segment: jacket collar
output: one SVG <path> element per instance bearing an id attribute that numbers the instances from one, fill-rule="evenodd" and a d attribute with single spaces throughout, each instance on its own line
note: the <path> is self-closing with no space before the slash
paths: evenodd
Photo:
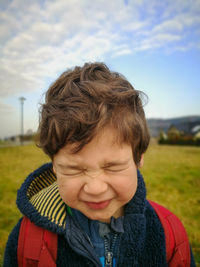
<path id="1" fill-rule="evenodd" d="M 30 220 L 35 222 L 36 225 L 42 226 L 52 231 L 64 233 L 66 225 L 67 211 L 66 206 L 59 194 L 58 187 L 55 174 L 53 173 L 52 164 L 48 163 L 42 166 L 29 175 L 18 191 L 17 202 L 18 207 L 23 214 L 30 218 Z M 142 176 L 138 170 L 138 186 L 135 194 L 131 201 L 125 206 L 125 215 L 132 214 L 144 214 L 144 208 L 146 195 L 146 191 L 144 182 Z"/>

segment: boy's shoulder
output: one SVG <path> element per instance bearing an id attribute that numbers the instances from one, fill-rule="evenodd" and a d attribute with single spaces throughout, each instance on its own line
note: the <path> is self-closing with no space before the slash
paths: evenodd
<path id="1" fill-rule="evenodd" d="M 166 252 L 168 255 L 170 250 L 177 253 L 173 254 L 173 258 L 171 262 L 168 258 L 169 266 L 178 266 L 179 262 L 182 264 L 179 266 L 190 266 L 190 248 L 186 233 L 184 228 L 182 224 L 178 218 L 171 212 L 162 206 L 156 203 L 151 201 L 147 201 L 148 209 L 151 213 L 154 209 L 163 227 L 165 233 L 166 245 Z M 26 217 L 23 217 L 23 220 L 19 222 L 13 231 L 12 238 L 13 239 L 15 235 L 18 240 L 18 256 L 20 252 L 20 246 L 24 243 L 19 241 L 24 239 L 24 235 L 27 231 L 28 227 L 30 234 L 34 240 L 38 240 L 36 245 L 40 251 L 43 246 L 44 240 L 47 245 L 44 250 L 43 260 L 47 262 L 48 255 L 54 255 L 52 260 L 56 259 L 57 245 L 57 235 L 43 228 L 37 226 L 33 223 Z M 26 253 L 30 254 L 33 250 L 27 249 Z M 37 257 L 37 253 L 35 251 L 31 257 Z M 48 244 L 54 245 L 52 246 Z"/>
<path id="2" fill-rule="evenodd" d="M 186 264 L 183 266 L 190 266 L 191 259 L 190 256 L 190 247 L 189 242 L 186 231 L 182 223 L 179 218 L 170 211 L 163 206 L 153 201 L 148 200 L 149 204 L 152 206 L 156 213 L 162 225 L 165 235 L 166 250 L 167 258 L 167 262 L 170 262 L 170 266 L 179 266 L 179 264 Z"/>

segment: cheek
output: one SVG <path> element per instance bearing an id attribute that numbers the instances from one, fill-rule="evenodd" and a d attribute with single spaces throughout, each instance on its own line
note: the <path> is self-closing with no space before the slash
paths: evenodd
<path id="1" fill-rule="evenodd" d="M 72 180 L 69 180 L 60 178 L 59 180 L 59 177 L 57 181 L 58 183 L 59 192 L 61 196 L 61 197 L 65 203 L 69 203 L 68 204 L 75 201 L 78 197 L 79 192 L 81 188 L 81 185 L 76 182 Z"/>
<path id="2" fill-rule="evenodd" d="M 128 201 L 133 197 L 137 189 L 137 174 L 133 173 L 130 173 L 130 175 L 127 175 L 122 177 L 118 180 L 116 185 L 115 186 L 115 191 L 117 192 L 118 196 L 121 200 Z"/>

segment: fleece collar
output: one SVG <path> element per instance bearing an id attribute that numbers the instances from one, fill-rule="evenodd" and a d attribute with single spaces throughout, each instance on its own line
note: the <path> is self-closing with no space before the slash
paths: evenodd
<path id="1" fill-rule="evenodd" d="M 62 200 L 59 194 L 58 187 L 55 175 L 52 168 L 52 163 L 47 163 L 42 166 L 38 169 L 31 173 L 26 179 L 18 191 L 17 198 L 17 205 L 22 214 L 26 216 L 37 225 L 45 228 L 52 231 L 60 234 L 65 232 L 66 216 L 67 215 L 65 203 Z"/>

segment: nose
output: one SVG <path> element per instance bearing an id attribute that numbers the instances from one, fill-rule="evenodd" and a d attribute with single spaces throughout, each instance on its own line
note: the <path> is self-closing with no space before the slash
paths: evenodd
<path id="1" fill-rule="evenodd" d="M 101 180 L 101 179 L 96 178 L 92 178 L 90 179 L 89 179 L 87 183 L 84 185 L 84 189 L 85 193 L 92 195 L 99 195 L 105 193 L 107 191 L 108 187 L 107 183 Z"/>

